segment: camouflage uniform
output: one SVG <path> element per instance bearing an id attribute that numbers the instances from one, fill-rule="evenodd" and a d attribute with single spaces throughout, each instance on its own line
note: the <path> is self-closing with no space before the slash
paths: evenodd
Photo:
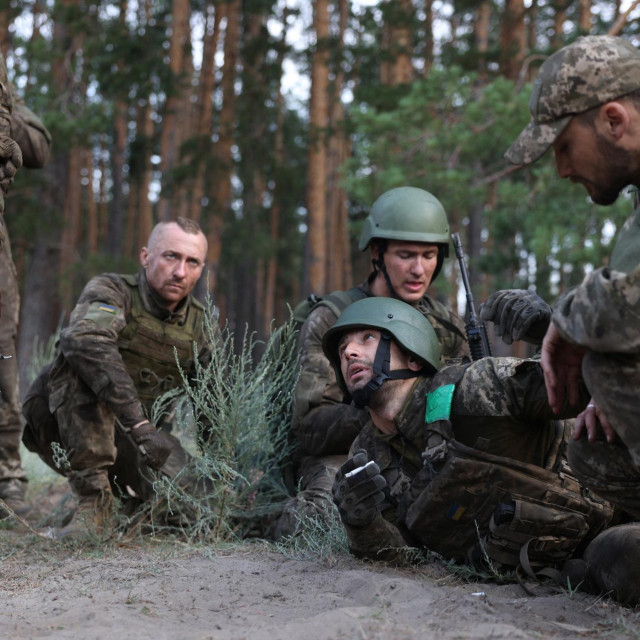
<path id="1" fill-rule="evenodd" d="M 211 347 L 203 338 L 203 307 L 189 295 L 172 313 L 159 305 L 142 270 L 135 277 L 104 274 L 93 278 L 85 287 L 60 338 L 60 351 L 54 362 L 43 370 L 25 398 L 23 411 L 27 422 L 24 437 L 25 444 L 57 471 L 51 448 L 51 442 L 58 442 L 66 452 L 70 468 L 67 474 L 74 489 L 80 495 L 104 489 L 90 486 L 96 470 L 108 469 L 111 483 L 118 486 L 120 495 L 126 495 L 125 486 L 129 486 L 143 499 L 151 494 L 150 476 L 139 458 L 137 449 L 125 434 L 130 428 L 148 418 L 153 401 L 164 392 L 182 384 L 173 349 L 188 376 L 194 367 L 192 343 L 198 343 L 198 360 L 204 364 L 210 359 Z M 172 477 L 184 465 L 188 456 L 174 437 L 172 454 L 161 470 Z"/>
<path id="2" fill-rule="evenodd" d="M 456 439 L 466 446 L 481 448 L 488 453 L 513 459 L 543 467 L 552 451 L 555 437 L 554 416 L 548 404 L 543 376 L 538 361 L 509 358 L 485 358 L 468 365 L 453 394 L 450 417 Z M 430 382 L 430 378 L 420 377 L 415 383 L 401 411 L 396 419 L 397 433 L 385 436 L 370 420 L 351 445 L 351 456 L 357 449 L 366 449 L 369 459 L 377 462 L 390 490 L 390 496 L 379 507 L 379 512 L 371 523 L 363 527 L 354 527 L 345 523 L 351 550 L 357 555 L 392 560 L 397 558 L 397 549 L 406 546 L 416 546 L 413 537 L 397 519 L 396 500 L 406 492 L 412 480 L 423 466 L 421 456 L 427 445 L 425 428 L 426 392 Z M 447 375 L 451 368 L 445 368 L 438 375 Z"/>
<path id="3" fill-rule="evenodd" d="M 581 285 L 568 292 L 558 303 L 553 320 L 561 335 L 568 341 L 588 349 L 583 361 L 583 376 L 595 402 L 614 428 L 620 440 L 612 445 L 600 440 L 589 445 L 585 438 L 570 444 L 569 459 L 573 469 L 583 483 L 640 519 L 640 430 L 638 426 L 638 390 L 640 386 L 640 244 L 640 206 L 622 229 L 608 267 L 596 270 L 587 276 Z"/>
<path id="4" fill-rule="evenodd" d="M 299 514 L 315 515 L 324 513 L 331 506 L 331 489 L 336 471 L 346 461 L 349 447 L 368 419 L 368 412 L 353 405 L 344 403 L 344 395 L 337 384 L 334 372 L 322 349 L 322 336 L 336 322 L 337 317 L 330 307 L 321 304 L 315 307 L 301 328 L 299 339 L 300 351 L 300 374 L 294 396 L 294 411 L 292 429 L 300 445 L 296 465 L 296 486 L 300 488 L 297 497 L 289 501 L 272 534 L 276 538 L 293 533 Z M 416 307 L 428 318 L 440 341 L 443 358 L 461 358 L 469 355 L 463 320 L 436 300 L 425 294 Z M 358 286 L 364 297 L 372 296 L 368 281 Z"/>
<path id="5" fill-rule="evenodd" d="M 24 496 L 27 479 L 21 465 L 19 450 L 21 432 L 16 349 L 20 302 L 16 268 L 13 262 L 8 232 L 4 227 L 5 238 L 0 256 L 0 282 L 2 282 L 2 312 L 0 316 L 0 354 L 13 356 L 10 360 L 3 361 L 0 365 L 0 497 Z M 11 134 L 20 147 L 25 168 L 41 168 L 48 160 L 51 141 L 51 137 L 47 129 L 35 114 L 29 109 L 19 97 L 13 94 L 13 109 L 11 119 Z"/>

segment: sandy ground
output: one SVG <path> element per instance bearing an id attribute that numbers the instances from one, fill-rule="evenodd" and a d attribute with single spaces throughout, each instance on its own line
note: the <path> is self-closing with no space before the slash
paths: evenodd
<path id="1" fill-rule="evenodd" d="M 415 569 L 396 569 L 341 556 L 328 559 L 296 560 L 261 542 L 224 549 L 190 547 L 174 541 L 148 539 L 135 545 L 109 544 L 105 546 L 68 548 L 35 536 L 18 525 L 0 530 L 1 590 L 0 638 L 112 639 L 231 640 L 313 640 L 461 638 L 494 639 L 640 638 L 640 612 L 623 608 L 608 600 L 584 594 L 561 593 L 530 598 L 517 584 L 503 585 L 466 582 L 437 562 Z"/>

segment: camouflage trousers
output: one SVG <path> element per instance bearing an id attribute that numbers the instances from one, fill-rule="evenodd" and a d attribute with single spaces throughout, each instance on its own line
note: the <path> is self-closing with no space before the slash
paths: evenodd
<path id="1" fill-rule="evenodd" d="M 0 326 L 0 354 L 13 356 L 9 359 L 0 361 L 0 483 L 15 480 L 26 488 L 26 475 L 21 465 L 19 449 L 22 429 L 20 419 L 18 379 L 18 368 L 16 354 L 16 346 L 20 303 L 16 269 L 13 262 L 9 240 L 3 221 L 0 215 L 0 235 L 5 234 L 5 240 L 0 248 L 0 285 L 1 303 Z"/>
<path id="2" fill-rule="evenodd" d="M 332 498 L 332 487 L 336 473 L 347 459 L 348 455 L 334 455 L 325 457 L 303 456 L 300 460 L 296 477 L 300 491 L 286 503 L 279 517 L 269 528 L 267 537 L 277 539 L 295 534 L 299 527 L 300 521 L 305 517 L 325 518 L 328 513 L 335 509 Z"/>
<path id="3" fill-rule="evenodd" d="M 158 476 L 142 462 L 138 448 L 123 429 L 117 426 L 114 414 L 96 398 L 83 381 L 68 372 L 63 376 L 65 384 L 52 385 L 50 379 L 51 364 L 43 369 L 28 391 L 23 403 L 23 412 L 26 422 L 23 437 L 24 444 L 31 451 L 37 453 L 44 462 L 57 472 L 69 478 L 76 493 L 91 493 L 103 487 L 91 487 L 92 472 L 107 470 L 112 490 L 121 498 L 138 503 L 153 497 L 153 483 Z M 173 479 L 192 459 L 178 439 L 168 434 L 174 446 L 160 473 Z M 191 482 L 187 475 L 180 479 L 181 486 Z"/>

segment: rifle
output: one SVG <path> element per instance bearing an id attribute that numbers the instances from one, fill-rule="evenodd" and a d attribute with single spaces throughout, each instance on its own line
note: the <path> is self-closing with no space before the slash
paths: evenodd
<path id="1" fill-rule="evenodd" d="M 487 356 L 491 355 L 490 346 L 484 324 L 477 317 L 470 285 L 460 237 L 458 233 L 452 233 L 452 238 L 456 255 L 459 261 L 461 274 L 467 300 L 468 317 L 468 322 L 465 327 L 472 358 L 475 361 Z"/>

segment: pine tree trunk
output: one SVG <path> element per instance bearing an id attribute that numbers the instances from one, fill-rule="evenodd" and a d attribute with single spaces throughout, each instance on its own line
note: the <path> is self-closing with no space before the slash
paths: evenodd
<path id="1" fill-rule="evenodd" d="M 212 173 L 209 196 L 210 202 L 206 224 L 206 233 L 208 240 L 209 292 L 214 292 L 218 274 L 224 218 L 230 209 L 232 196 L 231 182 L 233 171 L 232 146 L 234 142 L 234 130 L 236 115 L 236 101 L 235 86 L 237 71 L 236 67 L 239 42 L 239 25 L 241 5 L 240 0 L 233 0 L 227 5 L 226 12 L 227 21 L 224 42 L 224 60 L 222 72 L 222 106 L 219 118 L 218 140 L 214 150 L 215 156 L 215 169 Z M 220 291 L 216 291 L 216 298 L 223 318 L 226 305 Z"/>
<path id="2" fill-rule="evenodd" d="M 526 44 L 525 39 L 525 25 L 524 21 L 525 9 L 523 0 L 506 0 L 504 12 L 502 19 L 501 30 L 500 70 L 503 75 L 512 80 L 517 79 L 524 61 Z"/>
<path id="3" fill-rule="evenodd" d="M 205 195 L 205 175 L 207 164 L 207 155 L 203 149 L 211 147 L 211 137 L 213 126 L 213 103 L 212 96 L 215 84 L 215 55 L 217 51 L 221 19 L 225 8 L 224 4 L 215 5 L 212 1 L 208 6 L 207 19 L 207 25 L 203 39 L 203 56 L 198 85 L 198 95 L 196 104 L 198 108 L 197 125 L 196 129 L 198 156 L 195 160 L 196 170 L 191 197 L 188 217 L 200 221 L 202 214 L 202 208 Z"/>
<path id="4" fill-rule="evenodd" d="M 474 32 L 475 44 L 478 55 L 478 71 L 484 77 L 486 76 L 487 66 L 487 54 L 489 46 L 489 36 L 491 13 L 491 4 L 490 0 L 482 0 L 479 4 L 476 15 L 476 20 L 474 24 Z"/>
<path id="5" fill-rule="evenodd" d="M 307 207 L 308 211 L 307 258 L 308 289 L 317 293 L 326 292 L 327 280 L 325 257 L 327 253 L 327 204 L 326 200 L 327 180 L 327 157 L 325 140 L 329 114 L 328 96 L 329 76 L 329 56 L 327 46 L 329 27 L 328 0 L 314 0 L 314 29 L 316 37 L 316 46 L 312 58 L 312 73 L 310 116 L 310 138 L 307 177 Z"/>
<path id="6" fill-rule="evenodd" d="M 578 17 L 578 28 L 581 33 L 586 34 L 590 33 L 591 27 L 591 23 L 592 17 L 591 8 L 592 0 L 579 0 Z"/>
<path id="7" fill-rule="evenodd" d="M 190 13 L 190 0 L 173 0 L 172 10 L 171 33 L 169 52 L 169 67 L 172 78 L 172 89 L 167 98 L 164 110 L 162 126 L 160 147 L 161 161 L 160 167 L 163 183 L 161 197 L 158 204 L 158 219 L 167 221 L 171 216 L 171 201 L 173 190 L 173 182 L 170 173 L 178 165 L 179 139 L 180 126 L 178 117 L 181 103 L 181 90 L 183 83 L 185 64 L 185 50 L 190 37 L 189 27 Z"/>
<path id="8" fill-rule="evenodd" d="M 88 179 L 86 190 L 87 210 L 87 247 L 89 255 L 96 255 L 99 250 L 98 221 L 95 193 L 93 187 L 94 163 L 92 150 L 88 149 L 83 151 L 83 167 Z"/>
<path id="9" fill-rule="evenodd" d="M 383 29 L 381 75 L 381 84 L 394 85 L 410 83 L 414 79 L 415 73 L 412 61 L 413 51 L 413 38 L 412 23 L 414 16 L 414 8 L 411 0 L 388 0 L 383 7 L 383 11 L 386 15 Z"/>
<path id="10" fill-rule="evenodd" d="M 344 73 L 342 65 L 343 40 L 347 24 L 349 9 L 348 0 L 339 0 L 339 20 L 337 36 L 335 40 L 338 51 L 334 49 L 333 56 L 336 67 L 332 89 L 330 93 L 329 126 L 330 135 L 327 142 L 327 179 L 328 247 L 332 248 L 326 255 L 327 290 L 345 289 L 351 286 L 352 280 L 348 220 L 348 209 L 347 192 L 340 186 L 341 176 L 340 171 L 342 164 L 347 160 L 348 141 L 345 129 L 345 115 L 341 97 L 344 84 Z"/>
<path id="11" fill-rule="evenodd" d="M 425 0 L 424 38 L 424 54 L 423 77 L 426 77 L 429 73 L 433 65 L 434 57 L 434 45 L 433 22 L 433 0 Z"/>
<path id="12" fill-rule="evenodd" d="M 280 174 L 284 157 L 284 109 L 282 89 L 282 82 L 284 55 L 286 43 L 289 10 L 285 6 L 282 17 L 282 32 L 276 67 L 279 71 L 279 79 L 276 97 L 276 124 L 274 154 L 274 179 L 271 194 L 271 200 L 272 204 L 269 213 L 269 229 L 270 251 L 265 270 L 264 301 L 264 318 L 262 329 L 264 334 L 268 335 L 272 321 L 276 314 L 277 252 L 280 234 L 280 199 L 281 195 Z"/>

